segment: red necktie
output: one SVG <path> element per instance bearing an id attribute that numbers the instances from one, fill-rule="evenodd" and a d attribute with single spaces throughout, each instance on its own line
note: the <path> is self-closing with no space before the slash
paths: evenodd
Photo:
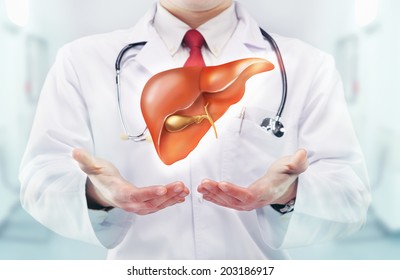
<path id="1" fill-rule="evenodd" d="M 200 32 L 194 29 L 190 29 L 192 30 L 187 31 L 183 39 L 183 43 L 190 49 L 190 55 L 186 62 L 185 61 L 184 67 L 199 66 L 205 66 L 205 63 L 201 53 L 201 49 L 205 42 L 204 38 Z"/>

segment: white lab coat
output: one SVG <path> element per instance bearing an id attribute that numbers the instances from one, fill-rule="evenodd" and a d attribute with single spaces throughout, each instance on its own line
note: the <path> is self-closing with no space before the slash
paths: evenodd
<path id="1" fill-rule="evenodd" d="M 30 138 L 21 168 L 21 200 L 25 209 L 40 222 L 61 235 L 101 245 L 110 249 L 107 257 L 118 259 L 282 259 L 288 257 L 284 249 L 344 236 L 357 230 L 363 225 L 370 200 L 368 183 L 362 155 L 354 133 L 343 96 L 341 83 L 331 57 L 299 41 L 274 35 L 283 55 L 288 77 L 288 97 L 282 120 L 287 131 L 283 138 L 277 138 L 259 127 L 263 117 L 274 117 L 281 99 L 281 80 L 278 66 L 274 71 L 256 75 L 247 82 L 245 95 L 241 101 L 233 106 L 216 123 L 219 139 L 211 129 L 187 158 L 167 167 L 160 161 L 152 144 L 148 142 L 137 143 L 120 140 L 122 129 L 118 114 L 114 62 L 119 52 L 126 44 L 141 41 L 149 42 L 140 50 L 134 51 L 124 61 L 122 71 L 123 110 L 131 132 L 139 134 L 145 126 L 140 110 L 140 97 L 143 86 L 150 77 L 158 72 L 180 66 L 174 64 L 170 54 L 151 24 L 154 8 L 132 29 L 84 38 L 69 44 L 61 49 L 44 85 Z M 192 192 L 185 202 L 147 216 L 140 216 L 115 209 L 108 212 L 88 210 L 85 198 L 85 176 L 71 156 L 72 148 L 84 148 L 95 155 L 111 161 L 126 179 L 139 187 L 183 181 Z M 294 153 L 299 147 L 308 150 L 309 168 L 299 179 L 295 211 L 283 216 L 268 206 L 255 211 L 241 212 L 224 208 L 204 201 L 196 189 L 203 178 L 209 178 L 218 181 L 229 181 L 242 186 L 247 186 L 263 175 L 273 161 L 280 157 Z M 246 57 L 263 57 L 277 65 L 275 54 L 260 33 L 258 26 L 241 6 L 237 5 L 240 22 L 219 60 L 219 64 Z M 240 133 L 240 111 L 244 105 L 246 112 Z"/>

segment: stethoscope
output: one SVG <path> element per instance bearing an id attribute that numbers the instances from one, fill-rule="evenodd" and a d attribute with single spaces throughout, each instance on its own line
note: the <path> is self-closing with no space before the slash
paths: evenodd
<path id="1" fill-rule="evenodd" d="M 260 126 L 266 130 L 270 132 L 277 137 L 282 137 L 285 131 L 284 127 L 281 121 L 281 117 L 285 106 L 287 95 L 287 79 L 286 72 L 281 53 L 277 44 L 275 40 L 264 30 L 261 27 L 260 30 L 263 36 L 270 44 L 276 55 L 278 62 L 281 75 L 282 85 L 282 93 L 280 105 L 274 118 L 270 118 L 268 117 L 264 118 Z M 143 46 L 148 42 L 143 41 L 129 44 L 122 49 L 118 55 L 115 64 L 116 77 L 117 95 L 119 116 L 124 130 L 124 133 L 121 138 L 124 140 L 131 140 L 135 142 L 140 142 L 146 140 L 146 136 L 147 126 L 143 131 L 143 132 L 137 135 L 130 134 L 128 131 L 121 104 L 121 87 L 120 85 L 121 81 L 120 77 L 121 69 L 121 63 L 124 56 L 128 51 L 136 47 Z"/>

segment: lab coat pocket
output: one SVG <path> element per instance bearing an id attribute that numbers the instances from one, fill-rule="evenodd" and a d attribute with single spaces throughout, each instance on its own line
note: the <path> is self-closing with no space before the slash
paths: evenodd
<path id="1" fill-rule="evenodd" d="M 236 116 L 231 116 L 227 123 L 227 128 L 221 136 L 221 180 L 231 182 L 240 186 L 247 186 L 265 174 L 272 162 L 281 157 L 295 151 L 294 129 L 289 129 L 283 136 L 279 138 L 260 126 L 264 118 L 276 116 L 274 112 L 254 107 L 246 107 L 244 111 Z"/>

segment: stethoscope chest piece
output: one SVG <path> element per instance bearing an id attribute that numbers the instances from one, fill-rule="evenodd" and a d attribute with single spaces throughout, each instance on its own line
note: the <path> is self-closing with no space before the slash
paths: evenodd
<path id="1" fill-rule="evenodd" d="M 271 132 L 274 135 L 279 138 L 283 136 L 285 132 L 285 129 L 283 125 L 278 118 L 272 119 L 274 118 L 266 118 L 262 121 L 261 126 L 261 127 L 267 131 Z"/>

